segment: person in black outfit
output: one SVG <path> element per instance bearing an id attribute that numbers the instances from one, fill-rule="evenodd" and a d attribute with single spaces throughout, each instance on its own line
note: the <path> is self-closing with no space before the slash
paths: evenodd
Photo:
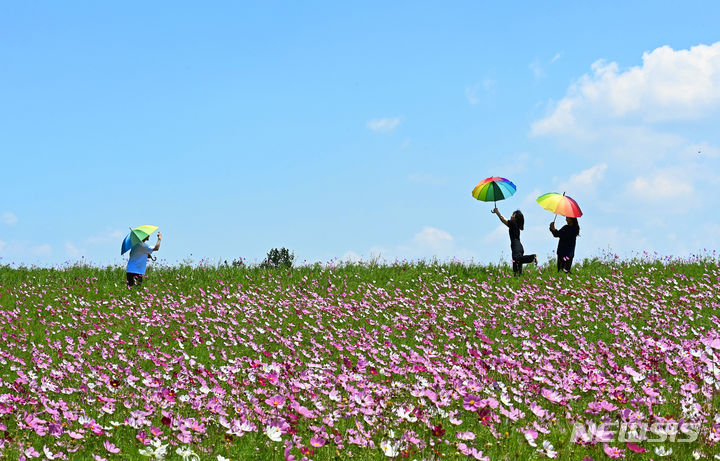
<path id="1" fill-rule="evenodd" d="M 536 254 L 528 255 L 524 255 L 524 249 L 520 240 L 520 233 L 524 228 L 524 217 L 520 209 L 514 212 L 509 220 L 505 219 L 500 213 L 498 209 L 494 208 L 492 212 L 496 214 L 499 218 L 509 229 L 509 233 L 511 245 L 511 251 L 513 263 L 513 271 L 514 275 L 518 275 L 522 274 L 522 268 L 523 264 L 533 263 L 537 264 L 537 258 Z"/>
<path id="2" fill-rule="evenodd" d="M 570 273 L 575 250 L 577 236 L 579 236 L 580 229 L 577 218 L 566 217 L 566 224 L 560 230 L 556 230 L 554 222 L 551 223 L 549 228 L 554 237 L 559 238 L 557 250 L 557 266 L 558 272 L 562 271 Z"/>

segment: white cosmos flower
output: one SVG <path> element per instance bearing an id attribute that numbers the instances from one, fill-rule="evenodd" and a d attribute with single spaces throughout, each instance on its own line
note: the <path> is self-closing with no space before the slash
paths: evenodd
<path id="1" fill-rule="evenodd" d="M 655 452 L 658 456 L 662 457 L 669 456 L 673 452 L 672 448 L 667 449 L 663 446 L 662 446 L 655 448 Z"/>
<path id="2" fill-rule="evenodd" d="M 557 452 L 554 448 L 550 441 L 546 440 L 544 441 L 543 442 L 543 450 L 546 455 L 550 458 L 556 458 L 557 456 Z"/>
<path id="3" fill-rule="evenodd" d="M 281 432 L 279 428 L 275 426 L 268 426 L 265 432 L 268 437 L 271 440 L 275 442 L 280 442 L 282 441 Z"/>
<path id="4" fill-rule="evenodd" d="M 195 453 L 188 447 L 179 447 L 176 451 L 177 454 L 182 457 L 182 461 L 200 461 L 200 460 L 199 456 Z"/>
<path id="5" fill-rule="evenodd" d="M 396 411 L 397 415 L 402 419 L 404 419 L 410 422 L 415 422 L 417 421 L 417 417 L 412 414 L 412 409 L 406 410 L 405 407 L 401 406 Z"/>
<path id="6" fill-rule="evenodd" d="M 163 443 L 158 439 L 156 439 L 151 442 L 151 445 L 139 450 L 139 452 L 141 455 L 154 458 L 156 460 L 163 460 L 167 453 L 167 449 L 168 445 Z"/>
<path id="7" fill-rule="evenodd" d="M 230 461 L 230 459 L 225 457 L 221 455 L 217 455 L 217 461 Z"/>
<path id="8" fill-rule="evenodd" d="M 242 432 L 250 432 L 255 430 L 255 427 L 251 424 L 245 421 L 241 424 L 240 423 L 239 430 Z"/>
<path id="9" fill-rule="evenodd" d="M 51 460 L 55 458 L 55 454 L 54 454 L 48 449 L 46 445 L 44 445 L 43 448 L 44 453 L 47 459 Z"/>
<path id="10" fill-rule="evenodd" d="M 396 457 L 399 453 L 399 447 L 396 442 L 390 441 L 385 440 L 380 443 L 380 447 L 384 454 L 389 457 Z"/>

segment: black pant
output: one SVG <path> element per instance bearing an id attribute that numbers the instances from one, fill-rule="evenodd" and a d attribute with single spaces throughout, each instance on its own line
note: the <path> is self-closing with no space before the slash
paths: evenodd
<path id="1" fill-rule="evenodd" d="M 562 256 L 558 255 L 557 262 L 557 268 L 558 272 L 563 271 L 563 272 L 570 273 L 573 260 L 573 257 L 566 256 Z"/>
<path id="2" fill-rule="evenodd" d="M 130 287 L 135 286 L 139 286 L 142 284 L 143 280 L 143 276 L 142 274 L 132 273 L 128 272 L 127 274 L 126 272 L 127 282 L 127 286 Z"/>
<path id="3" fill-rule="evenodd" d="M 522 268 L 523 264 L 533 263 L 536 257 L 536 254 L 528 255 L 517 254 L 513 256 L 513 272 L 516 276 L 522 274 Z"/>

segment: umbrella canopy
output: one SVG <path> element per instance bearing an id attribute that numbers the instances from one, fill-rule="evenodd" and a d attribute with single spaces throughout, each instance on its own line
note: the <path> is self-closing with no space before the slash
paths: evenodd
<path id="1" fill-rule="evenodd" d="M 574 218 L 581 217 L 583 213 L 575 200 L 565 194 L 553 193 L 548 193 L 541 196 L 537 199 L 538 204 L 547 210 L 566 217 L 572 217 Z"/>
<path id="2" fill-rule="evenodd" d="M 472 191 L 472 196 L 478 200 L 488 202 L 492 201 L 494 202 L 505 199 L 513 195 L 516 191 L 516 187 L 510 180 L 500 177 L 489 177 L 479 182 Z"/>
<path id="3" fill-rule="evenodd" d="M 147 225 L 143 225 L 130 230 L 132 231 L 124 238 L 121 248 L 121 255 L 128 251 L 133 247 L 141 242 L 156 230 L 158 229 L 158 226 Z"/>

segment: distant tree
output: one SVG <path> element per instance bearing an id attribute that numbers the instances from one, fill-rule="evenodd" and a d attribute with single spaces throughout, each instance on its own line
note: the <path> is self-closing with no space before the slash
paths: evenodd
<path id="1" fill-rule="evenodd" d="M 269 251 L 266 258 L 261 265 L 262 267 L 269 268 L 282 268 L 287 269 L 292 268 L 295 257 L 294 253 L 292 253 L 284 247 L 280 249 L 274 248 Z"/>

